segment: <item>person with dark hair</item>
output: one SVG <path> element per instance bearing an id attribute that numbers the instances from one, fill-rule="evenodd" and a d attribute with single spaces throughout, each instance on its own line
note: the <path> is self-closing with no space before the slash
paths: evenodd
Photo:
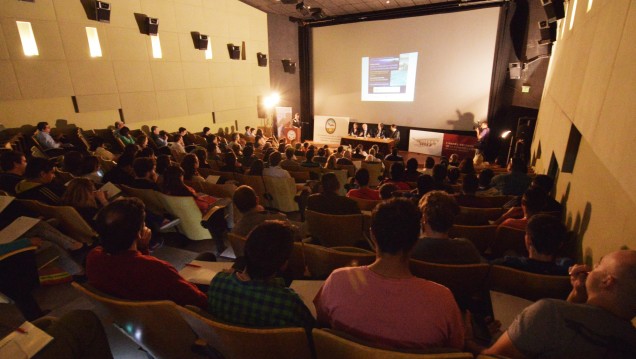
<path id="1" fill-rule="evenodd" d="M 353 161 L 354 160 L 361 161 L 365 159 L 366 158 L 366 154 L 363 153 L 363 150 L 361 145 L 357 145 L 359 146 L 356 146 L 351 157 Z"/>
<path id="2" fill-rule="evenodd" d="M 369 200 L 380 200 L 380 195 L 378 191 L 369 188 L 368 185 L 370 178 L 369 171 L 365 168 L 361 168 L 356 171 L 355 176 L 355 181 L 359 188 L 349 190 L 346 196 Z"/>
<path id="3" fill-rule="evenodd" d="M 378 123 L 377 128 L 373 136 L 374 138 L 378 138 L 383 139 L 386 137 L 386 132 L 385 132 L 383 123 Z"/>
<path id="4" fill-rule="evenodd" d="M 451 154 L 449 158 L 448 165 L 454 167 L 459 167 L 460 162 L 459 161 L 459 157 L 457 154 L 453 153 L 454 154 Z M 432 166 L 431 167 L 432 169 Z"/>
<path id="5" fill-rule="evenodd" d="M 491 185 L 496 188 L 503 195 L 522 195 L 527 190 L 531 183 L 531 179 L 527 174 L 527 167 L 525 162 L 520 158 L 513 158 L 508 167 L 508 173 L 495 176 L 491 181 Z"/>
<path id="6" fill-rule="evenodd" d="M 393 123 L 390 127 L 390 134 L 386 137 L 388 137 L 396 142 L 395 143 L 394 145 L 396 148 L 399 144 L 400 142 L 400 133 L 398 130 L 396 125 L 394 124 Z"/>
<path id="7" fill-rule="evenodd" d="M 408 182 L 416 182 L 421 173 L 418 170 L 419 164 L 416 158 L 410 158 L 406 163 L 406 170 L 404 176 L 404 180 Z"/>
<path id="8" fill-rule="evenodd" d="M 84 155 L 80 152 L 76 151 L 68 151 L 64 156 L 61 169 L 62 171 L 70 173 L 75 176 L 81 176 L 81 169 Z"/>
<path id="9" fill-rule="evenodd" d="M 82 161 L 79 173 L 81 177 L 86 178 L 90 180 L 94 183 L 98 185 L 102 183 L 103 176 L 104 174 L 100 166 L 99 160 L 96 156 L 90 155 L 86 155 L 82 160 Z"/>
<path id="10" fill-rule="evenodd" d="M 199 165 L 198 158 L 194 153 L 189 153 L 184 156 L 181 163 L 181 166 L 184 172 L 184 180 L 198 182 L 205 181 L 204 177 L 201 177 L 198 171 Z"/>
<path id="11" fill-rule="evenodd" d="M 521 208 L 517 207 L 512 208 L 493 223 L 501 226 L 513 228 L 521 230 L 525 230 L 529 219 L 543 210 L 546 203 L 547 196 L 543 190 L 538 188 L 530 188 L 523 194 L 521 202 Z M 520 216 L 521 214 L 523 218 L 515 218 Z"/>
<path id="12" fill-rule="evenodd" d="M 183 136 L 179 134 L 174 134 L 172 138 L 173 140 L 174 141 L 168 143 L 168 146 L 172 153 L 182 153 L 184 154 L 187 153 L 185 147 L 186 146 L 184 142 Z"/>
<path id="13" fill-rule="evenodd" d="M 454 190 L 447 182 L 447 175 L 448 171 L 446 165 L 440 163 L 435 165 L 432 172 L 432 177 L 434 181 L 434 190 L 441 190 L 446 192 L 450 194 L 454 194 Z"/>
<path id="14" fill-rule="evenodd" d="M 476 173 L 472 159 L 464 158 L 460 163 L 458 167 L 459 171 L 463 174 Z"/>
<path id="15" fill-rule="evenodd" d="M 403 161 L 403 157 L 398 154 L 398 149 L 397 147 L 393 147 L 391 154 L 387 155 L 384 159 L 388 161 Z"/>
<path id="16" fill-rule="evenodd" d="M 349 165 L 349 166 L 353 165 L 351 151 L 347 150 L 346 149 L 343 153 L 342 157 L 341 157 L 336 160 L 336 164 L 339 165 Z"/>
<path id="17" fill-rule="evenodd" d="M 54 149 L 58 149 L 64 147 L 74 147 L 70 144 L 67 144 L 57 141 L 52 137 L 51 133 L 51 129 L 50 125 L 46 122 L 39 122 L 37 125 L 37 132 L 35 135 L 36 139 L 40 145 L 44 150 Z"/>
<path id="18" fill-rule="evenodd" d="M 423 174 L 418 177 L 416 184 L 417 184 L 417 188 L 411 191 L 412 198 L 417 202 L 414 203 L 419 203 L 420 198 L 427 193 L 434 189 L 434 181 L 431 175 Z"/>
<path id="19" fill-rule="evenodd" d="M 115 184 L 119 184 L 130 185 L 134 179 L 133 168 L 133 162 L 135 158 L 138 151 L 137 146 L 133 145 L 128 145 L 125 149 L 123 154 L 119 158 L 116 166 L 106 173 L 103 178 L 103 182 L 106 183 L 110 182 Z"/>
<path id="20" fill-rule="evenodd" d="M 207 308 L 207 296 L 194 285 L 182 278 L 174 267 L 168 263 L 149 255 L 147 250 L 152 232 L 144 225 L 145 215 L 145 207 L 141 200 L 134 198 L 123 198 L 109 204 L 98 213 L 96 221 L 96 229 L 100 237 L 101 245 L 93 249 L 88 255 L 86 261 L 86 273 L 89 284 L 101 291 L 122 298 L 134 300 L 170 300 L 179 305 L 195 305 L 201 308 Z"/>
<path id="21" fill-rule="evenodd" d="M 471 344 L 467 349 L 476 355 L 481 354 L 518 358 L 527 357 L 572 358 L 617 358 L 624 359 L 636 357 L 636 330 L 631 320 L 636 316 L 636 250 L 618 250 L 605 255 L 593 269 L 586 265 L 574 265 L 569 272 L 572 291 L 566 301 L 551 299 L 542 299 L 526 308 L 490 348 L 479 347 L 472 339 L 472 326 L 466 326 L 467 343 Z M 467 324 L 471 318 L 467 317 Z"/>
<path id="22" fill-rule="evenodd" d="M 66 189 L 52 182 L 55 177 L 55 166 L 54 161 L 36 157 L 33 157 L 27 164 L 24 174 L 24 179 L 15 186 L 15 191 L 18 199 L 27 199 L 36 200 L 49 205 L 59 205 L 60 199 Z"/>
<path id="23" fill-rule="evenodd" d="M 409 268 L 410 253 L 417 241 L 420 231 L 420 212 L 410 200 L 395 198 L 381 203 L 373 210 L 371 220 L 371 238 L 375 245 L 376 261 L 368 266 L 339 268 L 332 272 L 314 299 L 318 323 L 385 347 L 400 349 L 417 349 L 440 347 L 462 349 L 464 345 L 464 333 L 460 311 L 452 293 L 446 287 L 424 279 L 414 277 Z"/>
<path id="24" fill-rule="evenodd" d="M 159 155 L 156 161 L 156 171 L 158 176 L 162 176 L 165 171 L 170 164 L 172 163 L 171 158 L 171 156 L 166 154 L 162 154 L 164 155 Z M 158 178 L 156 182 L 160 182 Z"/>
<path id="25" fill-rule="evenodd" d="M 259 159 L 255 159 L 252 163 L 246 174 L 252 176 L 263 176 L 264 165 L 263 161 Z"/>
<path id="26" fill-rule="evenodd" d="M 320 167 L 320 163 L 313 162 L 315 151 L 314 149 L 310 149 L 305 153 L 306 160 L 300 163 L 302 164 L 299 164 L 303 167 Z"/>
<path id="27" fill-rule="evenodd" d="M 206 149 L 202 147 L 198 147 L 192 152 L 195 154 L 198 159 L 199 164 L 199 168 L 211 169 L 211 166 L 208 161 L 208 153 Z"/>
<path id="28" fill-rule="evenodd" d="M 452 185 L 456 185 L 461 177 L 461 173 L 459 168 L 455 167 L 450 167 L 447 172 L 447 176 L 448 184 Z"/>
<path id="29" fill-rule="evenodd" d="M 95 185 L 89 178 L 75 178 L 68 182 L 66 191 L 61 199 L 61 204 L 64 205 L 73 207 L 90 226 L 94 226 L 94 219 L 99 209 L 108 204 L 107 193 L 103 191 L 97 191 Z"/>
<path id="30" fill-rule="evenodd" d="M 238 160 L 243 168 L 249 168 L 252 164 L 257 158 L 254 154 L 254 148 L 252 144 L 248 144 L 243 148 L 242 155 Z"/>
<path id="31" fill-rule="evenodd" d="M 162 130 L 160 131 L 159 131 L 158 135 L 155 139 L 155 145 L 156 143 L 158 149 L 169 146 L 168 145 L 168 134 L 166 131 Z"/>
<path id="32" fill-rule="evenodd" d="M 423 174 L 427 174 L 432 176 L 433 167 L 435 166 L 435 161 L 433 157 L 429 156 L 428 156 L 425 161 L 425 168 L 423 172 Z"/>
<path id="33" fill-rule="evenodd" d="M 490 130 L 488 126 L 488 122 L 484 120 L 477 126 L 475 128 L 476 135 L 477 139 L 477 143 L 475 146 L 477 153 L 485 153 L 489 140 L 490 134 Z"/>
<path id="34" fill-rule="evenodd" d="M 479 174 L 478 178 L 479 182 L 479 187 L 476 193 L 477 196 L 494 196 L 499 195 L 499 191 L 495 188 L 491 186 L 491 182 L 495 175 L 493 169 L 487 168 L 482 170 Z"/>
<path id="35" fill-rule="evenodd" d="M 296 230 L 286 222 L 271 220 L 256 226 L 249 234 L 246 241 L 244 250 L 246 267 L 242 272 L 219 272 L 211 281 L 208 294 L 208 311 L 217 319 L 231 324 L 252 327 L 299 327 L 310 329 L 315 325 L 315 321 L 311 313 L 298 295 L 291 289 L 287 287 L 282 279 L 275 276 L 278 272 L 285 269 L 292 253 L 294 239 L 297 235 Z"/>
<path id="36" fill-rule="evenodd" d="M 21 152 L 12 150 L 12 151 L 3 152 L 0 155 L 0 168 L 3 170 L 0 173 L 0 190 L 6 191 L 10 195 L 15 195 L 15 188 L 18 183 L 23 180 L 23 176 L 27 166 L 27 161 L 25 155 Z"/>
<path id="37" fill-rule="evenodd" d="M 154 190 L 159 191 L 159 188 L 157 184 L 158 175 L 155 170 L 156 168 L 155 161 L 150 158 L 145 158 L 136 158 L 133 163 L 133 169 L 135 177 L 133 181 L 130 183 L 130 187 L 140 189 L 150 189 Z"/>
<path id="38" fill-rule="evenodd" d="M 242 185 L 237 188 L 233 195 L 232 199 L 233 203 L 241 214 L 239 222 L 235 224 L 231 232 L 244 237 L 246 237 L 253 228 L 267 220 L 273 220 L 288 221 L 287 216 L 283 213 L 268 211 L 263 208 L 258 202 L 258 198 L 254 190 L 250 187 L 246 185 Z"/>
<path id="39" fill-rule="evenodd" d="M 135 143 L 139 148 L 141 150 L 147 148 L 148 144 L 148 138 L 145 134 L 141 134 L 136 138 Z"/>
<path id="40" fill-rule="evenodd" d="M 326 214 L 338 215 L 355 214 L 361 213 L 357 203 L 349 198 L 338 195 L 338 191 L 341 185 L 338 180 L 335 174 L 330 172 L 323 174 L 321 181 L 323 192 L 310 195 L 308 199 L 307 209 L 310 210 Z"/>
<path id="41" fill-rule="evenodd" d="M 535 176 L 530 185 L 530 188 L 538 188 L 542 190 L 546 193 L 546 203 L 542 211 L 553 213 L 559 217 L 562 211 L 562 207 L 560 203 L 553 198 L 550 194 L 552 191 L 554 185 L 554 181 L 549 175 L 540 174 Z M 522 196 L 517 196 L 503 205 L 503 209 L 509 209 L 513 207 L 517 207 L 521 206 Z"/>
<path id="42" fill-rule="evenodd" d="M 525 271 L 539 274 L 560 275 L 567 275 L 569 266 L 573 263 L 568 259 L 563 259 L 556 263 L 556 253 L 566 240 L 567 234 L 567 230 L 560 220 L 552 216 L 544 214 L 537 214 L 528 221 L 525 238 L 525 245 L 529 255 L 528 257 L 519 257 L 507 256 L 490 262 L 493 264 L 507 266 Z"/>
<path id="43" fill-rule="evenodd" d="M 134 144 L 132 145 L 136 144 L 136 138 L 132 136 L 128 127 L 124 126 L 119 130 L 118 137 L 123 143 L 125 145 Z"/>
<path id="44" fill-rule="evenodd" d="M 233 151 L 229 151 L 224 154 L 224 161 L 225 165 L 220 168 L 220 171 L 226 172 L 230 172 L 243 173 L 244 171 L 243 167 L 242 167 L 239 162 L 237 165 L 237 159 L 236 155 Z"/>
<path id="45" fill-rule="evenodd" d="M 148 147 L 143 148 L 137 152 L 136 158 L 144 157 L 149 158 L 156 159 L 155 153 L 152 147 L 146 146 Z"/>
<path id="46" fill-rule="evenodd" d="M 398 190 L 397 186 L 393 183 L 385 183 L 380 186 L 378 190 L 381 200 L 386 200 L 390 199 L 394 197 L 393 193 L 397 191 L 399 191 Z"/>
<path id="47" fill-rule="evenodd" d="M 404 178 L 405 174 L 404 164 L 401 162 L 396 162 L 391 165 L 390 170 L 390 177 L 382 181 L 382 184 L 389 183 L 393 184 L 400 190 L 412 190 L 411 186 L 405 182 Z"/>
<path id="48" fill-rule="evenodd" d="M 272 152 L 269 158 L 269 166 L 263 170 L 263 175 L 265 176 L 281 178 L 291 178 L 291 174 L 280 166 L 282 158 L 281 152 Z"/>
<path id="49" fill-rule="evenodd" d="M 424 195 L 419 202 L 419 207 L 422 214 L 422 230 L 424 234 L 418 241 L 411 254 L 412 258 L 429 262 L 448 264 L 464 264 L 479 263 L 481 259 L 480 253 L 471 241 L 461 238 L 450 238 L 448 233 L 454 223 L 454 219 L 459 213 L 459 207 L 453 197 L 445 192 L 441 191 L 433 191 Z"/>
<path id="50" fill-rule="evenodd" d="M 327 150 L 323 148 L 319 148 L 317 151 L 317 155 L 313 157 L 313 162 L 317 163 L 322 166 L 322 165 L 326 164 L 327 160 L 327 155 L 326 157 Z"/>

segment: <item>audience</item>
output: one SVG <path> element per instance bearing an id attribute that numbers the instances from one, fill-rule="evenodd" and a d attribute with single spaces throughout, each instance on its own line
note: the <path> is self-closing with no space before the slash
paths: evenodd
<path id="1" fill-rule="evenodd" d="M 355 177 L 355 181 L 359 188 L 349 190 L 346 196 L 369 200 L 380 200 L 379 191 L 368 188 L 368 184 L 370 179 L 369 175 L 369 171 L 365 168 L 361 168 L 356 171 Z"/>
<path id="2" fill-rule="evenodd" d="M 420 172 L 418 170 L 419 165 L 417 159 L 413 158 L 411 158 L 407 161 L 406 166 L 406 171 L 404 175 L 404 180 L 408 182 L 416 182 L 418 177 L 420 176 Z"/>
<path id="3" fill-rule="evenodd" d="M 318 323 L 371 342 L 382 347 L 405 349 L 417 349 L 439 347 L 462 349 L 464 345 L 464 332 L 460 311 L 450 290 L 438 284 L 412 276 L 409 267 L 409 254 L 418 239 L 420 231 L 420 214 L 417 208 L 411 201 L 404 199 L 393 199 L 381 203 L 373 210 L 371 221 L 371 238 L 376 248 L 376 261 L 368 266 L 339 268 L 333 271 L 314 299 Z"/>
<path id="4" fill-rule="evenodd" d="M 452 196 L 442 191 L 433 191 L 424 195 L 420 200 L 419 207 L 422 214 L 422 227 L 423 235 L 416 244 L 411 254 L 412 258 L 428 262 L 450 264 L 463 264 L 478 263 L 482 260 L 479 252 L 472 242 L 466 239 L 460 238 L 450 238 L 448 233 L 454 223 L 455 216 L 459 213 L 459 207 Z"/>
<path id="5" fill-rule="evenodd" d="M 21 152 L 12 150 L 0 153 L 0 168 L 3 170 L 0 173 L 0 190 L 7 192 L 10 195 L 15 195 L 16 190 L 16 186 L 23 178 L 27 165 L 27 161 L 25 155 Z"/>
<path id="6" fill-rule="evenodd" d="M 349 198 L 337 194 L 340 187 L 339 181 L 334 173 L 324 173 L 321 180 L 323 191 L 322 193 L 316 193 L 309 196 L 307 205 L 307 209 L 320 213 L 336 215 L 357 214 L 361 213 L 357 203 Z"/>
<path id="7" fill-rule="evenodd" d="M 282 213 L 267 211 L 258 203 L 259 201 L 255 191 L 250 186 L 242 185 L 237 188 L 233 195 L 232 200 L 234 204 L 239 211 L 241 215 L 239 222 L 235 224 L 231 232 L 244 237 L 246 237 L 253 228 L 267 220 L 278 220 L 287 221 L 286 215 Z"/>
<path id="8" fill-rule="evenodd" d="M 245 258 L 246 268 L 241 272 L 220 272 L 211 281 L 208 296 L 209 300 L 208 311 L 221 321 L 237 325 L 253 327 L 301 327 L 309 329 L 314 326 L 315 320 L 310 312 L 298 295 L 291 289 L 286 287 L 282 278 L 276 278 L 276 273 L 285 269 L 291 255 L 296 231 L 288 223 L 281 221 L 265 221 L 249 233 L 245 246 Z"/>
<path id="9" fill-rule="evenodd" d="M 634 358 L 636 354 L 636 330 L 631 321 L 636 315 L 636 250 L 619 250 L 604 256 L 593 269 L 583 265 L 574 266 L 569 273 L 573 288 L 567 302 L 554 299 L 543 299 L 527 307 L 489 349 L 480 348 L 472 339 L 472 326 L 467 326 L 467 341 L 470 345 L 470 350 L 477 354 L 501 355 L 512 358 L 531 357 L 574 358 Z"/>
<path id="10" fill-rule="evenodd" d="M 396 162 L 391 165 L 390 170 L 390 177 L 384 180 L 381 184 L 387 183 L 391 183 L 395 185 L 399 190 L 412 190 L 409 184 L 405 182 L 404 175 L 405 175 L 404 164 L 401 162 Z"/>
<path id="11" fill-rule="evenodd" d="M 517 207 L 512 208 L 493 223 L 502 226 L 521 230 L 525 230 L 528 220 L 533 216 L 542 211 L 545 206 L 547 197 L 544 191 L 538 188 L 530 188 L 523 194 L 521 202 L 521 208 Z M 523 214 L 523 218 L 515 218 L 521 214 Z"/>
<path id="12" fill-rule="evenodd" d="M 86 260 L 86 273 L 89 284 L 104 292 L 121 298 L 135 300 L 170 300 L 180 305 L 193 305 L 203 308 L 207 308 L 207 296 L 194 285 L 183 279 L 172 265 L 149 255 L 147 249 L 151 236 L 151 230 L 144 226 L 145 214 L 145 207 L 141 200 L 134 198 L 125 198 L 113 202 L 102 209 L 98 214 L 96 222 L 101 244 L 89 253 Z"/>
<path id="13" fill-rule="evenodd" d="M 133 169 L 135 177 L 134 180 L 130 183 L 130 187 L 140 189 L 150 189 L 154 190 L 159 191 L 159 188 L 157 184 L 158 175 L 156 171 L 155 161 L 149 158 L 136 158 L 133 163 Z"/>
<path id="14" fill-rule="evenodd" d="M 94 219 L 99 209 L 108 204 L 107 195 L 106 191 L 100 191 L 96 190 L 94 183 L 86 178 L 74 178 L 68 183 L 66 191 L 61 199 L 61 204 L 73 207 L 82 217 L 88 224 L 94 227 L 95 224 Z"/>
<path id="15" fill-rule="evenodd" d="M 538 274 L 563 275 L 567 275 L 568 269 L 569 259 L 565 259 L 555 263 L 556 253 L 566 240 L 567 236 L 567 232 L 565 227 L 559 220 L 552 216 L 543 214 L 537 214 L 528 221 L 525 237 L 525 245 L 529 255 L 528 257 L 516 257 L 508 256 L 492 261 L 492 264 L 502 265 Z"/>
<path id="16" fill-rule="evenodd" d="M 184 180 L 196 182 L 206 181 L 205 180 L 198 172 L 199 166 L 199 161 L 197 156 L 193 153 L 189 153 L 184 156 L 181 163 L 181 166 L 184 172 Z"/>
<path id="17" fill-rule="evenodd" d="M 280 178 L 292 178 L 289 172 L 280 166 L 282 157 L 280 152 L 273 152 L 269 158 L 269 166 L 263 170 L 263 175 L 266 176 Z"/>
<path id="18" fill-rule="evenodd" d="M 511 161 L 508 167 L 508 173 L 498 175 L 492 178 L 491 185 L 497 189 L 501 195 L 522 195 L 530 185 L 531 179 L 527 174 L 527 167 L 525 162 L 522 158 L 514 157 Z"/>
<path id="19" fill-rule="evenodd" d="M 136 144 L 136 139 L 132 135 L 129 128 L 125 126 L 119 130 L 118 137 L 123 143 L 125 145 Z"/>

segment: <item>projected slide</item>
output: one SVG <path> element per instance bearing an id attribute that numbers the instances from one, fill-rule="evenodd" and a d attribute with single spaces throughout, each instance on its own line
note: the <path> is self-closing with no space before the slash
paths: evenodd
<path id="1" fill-rule="evenodd" d="M 412 52 L 410 53 L 404 53 L 397 56 L 375 57 L 362 57 L 362 70 L 361 101 L 381 101 L 412 102 L 414 99 L 418 52 Z"/>

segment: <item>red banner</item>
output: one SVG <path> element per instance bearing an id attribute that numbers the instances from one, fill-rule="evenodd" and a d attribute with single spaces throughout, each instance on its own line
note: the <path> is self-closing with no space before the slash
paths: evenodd
<path id="1" fill-rule="evenodd" d="M 477 141 L 476 137 L 463 136 L 454 134 L 444 134 L 442 152 L 442 156 L 448 157 L 452 154 L 457 154 L 460 159 L 468 158 L 472 159 L 474 157 L 475 149 L 474 147 Z"/>

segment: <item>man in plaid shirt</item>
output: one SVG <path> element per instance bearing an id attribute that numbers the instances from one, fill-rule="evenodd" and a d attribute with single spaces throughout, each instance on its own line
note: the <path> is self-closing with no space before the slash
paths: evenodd
<path id="1" fill-rule="evenodd" d="M 277 271 L 285 267 L 292 252 L 295 235 L 295 230 L 288 222 L 268 220 L 254 228 L 248 236 L 244 251 L 246 266 L 245 271 L 224 272 L 218 273 L 211 281 L 208 298 L 208 310 L 216 319 L 232 324 L 253 327 L 299 327 L 310 328 L 314 326 L 315 321 L 310 312 L 298 295 L 291 289 L 285 286 L 282 278 L 275 278 Z"/>

